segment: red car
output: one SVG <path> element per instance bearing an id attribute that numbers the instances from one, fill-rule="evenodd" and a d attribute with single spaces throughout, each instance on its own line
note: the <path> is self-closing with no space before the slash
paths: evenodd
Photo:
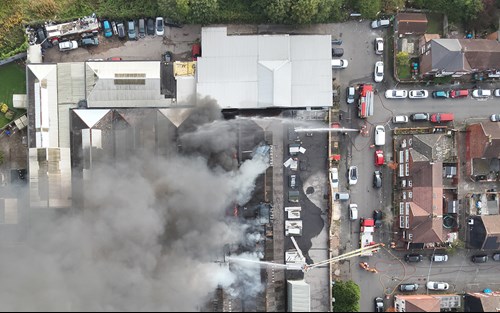
<path id="1" fill-rule="evenodd" d="M 435 113 L 437 114 L 432 114 L 430 120 L 433 123 L 439 123 L 452 122 L 454 119 L 454 114 L 452 113 Z"/>
<path id="2" fill-rule="evenodd" d="M 198 43 L 194 43 L 192 47 L 192 60 L 195 61 L 198 59 L 196 58 L 201 56 L 201 45 Z"/>
<path id="3" fill-rule="evenodd" d="M 468 97 L 469 93 L 470 92 L 466 89 L 464 90 L 452 90 L 450 93 L 450 97 L 453 98 L 463 98 Z"/>
<path id="4" fill-rule="evenodd" d="M 384 158 L 383 151 L 381 150 L 376 150 L 375 153 L 375 165 L 378 166 L 382 166 L 384 163 Z"/>

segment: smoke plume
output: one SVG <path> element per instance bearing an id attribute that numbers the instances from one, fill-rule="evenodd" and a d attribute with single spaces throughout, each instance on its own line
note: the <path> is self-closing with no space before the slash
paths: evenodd
<path id="1" fill-rule="evenodd" d="M 72 209 L 61 212 L 31 210 L 28 227 L 16 245 L 3 246 L 0 255 L 0 295 L 1 311 L 198 311 L 218 285 L 232 290 L 235 283 L 245 286 L 252 295 L 262 288 L 257 269 L 240 269 L 231 272 L 228 265 L 213 262 L 221 259 L 225 244 L 259 240 L 255 234 L 247 236 L 245 226 L 226 221 L 225 210 L 236 203 L 243 204 L 250 199 L 256 178 L 264 172 L 268 165 L 268 159 L 259 155 L 230 170 L 223 166 L 215 166 L 208 160 L 215 155 L 231 156 L 236 146 L 235 121 L 220 121 L 220 111 L 208 102 L 190 117 L 179 131 L 184 153 L 163 159 L 145 150 L 123 162 L 94 165 L 90 182 L 85 182 L 85 209 Z M 245 297 L 245 291 L 240 291 L 240 296 Z"/>

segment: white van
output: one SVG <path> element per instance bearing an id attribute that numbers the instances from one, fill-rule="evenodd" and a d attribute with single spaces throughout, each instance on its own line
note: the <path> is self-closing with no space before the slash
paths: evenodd
<path id="1" fill-rule="evenodd" d="M 349 200 L 349 197 L 350 199 L 349 193 L 343 192 L 336 192 L 334 196 L 335 201 L 336 200 L 343 201 Z"/>
<path id="2" fill-rule="evenodd" d="M 347 68 L 348 64 L 348 60 L 344 59 L 332 59 L 331 62 L 332 68 L 339 68 L 344 69 L 342 68 Z"/>
<path id="3" fill-rule="evenodd" d="M 375 128 L 375 145 L 380 146 L 386 145 L 385 144 L 385 129 L 383 125 L 377 125 Z"/>
<path id="4" fill-rule="evenodd" d="M 398 115 L 393 117 L 393 123 L 407 123 L 408 121 L 408 116 L 404 115 Z"/>

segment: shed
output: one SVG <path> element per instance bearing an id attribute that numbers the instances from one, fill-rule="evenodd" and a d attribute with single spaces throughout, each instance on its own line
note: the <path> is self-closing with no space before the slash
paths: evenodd
<path id="1" fill-rule="evenodd" d="M 420 35 L 425 33 L 427 28 L 427 23 L 428 23 L 426 15 L 422 13 L 398 13 L 396 17 L 395 31 L 401 35 L 410 35 L 408 34 Z"/>

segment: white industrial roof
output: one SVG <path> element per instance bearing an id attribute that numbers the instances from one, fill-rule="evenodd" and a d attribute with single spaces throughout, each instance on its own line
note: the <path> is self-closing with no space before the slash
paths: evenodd
<path id="1" fill-rule="evenodd" d="M 215 99 L 222 108 L 237 108 L 241 109 L 250 108 L 286 107 L 325 107 L 332 106 L 331 35 L 301 35 L 297 36 L 283 35 L 261 35 L 227 36 L 227 29 L 223 27 L 208 27 L 202 29 L 202 57 L 198 57 L 197 72 L 197 92 L 201 97 L 209 96 Z"/>
<path id="2" fill-rule="evenodd" d="M 90 108 L 112 108 L 169 107 L 173 105 L 172 99 L 168 98 L 161 94 L 160 67 L 160 61 L 122 62 L 86 62 L 87 69 L 86 73 L 87 105 Z"/>
<path id="3" fill-rule="evenodd" d="M 310 286 L 303 280 L 296 280 L 298 281 L 291 280 L 287 280 L 288 294 L 288 302 L 287 300 L 288 305 L 287 312 L 311 312 L 310 303 Z"/>

